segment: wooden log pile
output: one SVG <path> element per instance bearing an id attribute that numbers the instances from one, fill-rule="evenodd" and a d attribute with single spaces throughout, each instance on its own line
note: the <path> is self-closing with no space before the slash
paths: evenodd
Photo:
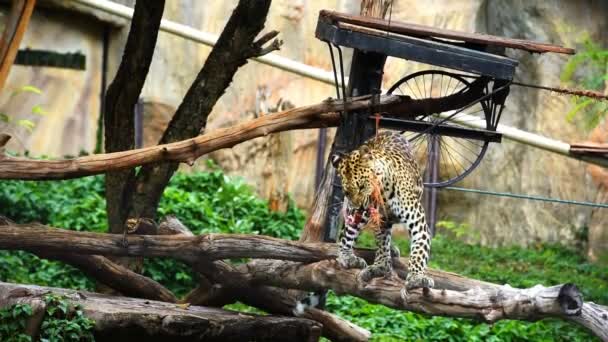
<path id="1" fill-rule="evenodd" d="M 194 236 L 187 234 L 176 236 L 130 236 L 124 245 L 120 235 L 70 231 L 37 225 L 18 225 L 5 221 L 5 225 L 0 226 L 0 249 L 21 249 L 38 254 L 43 250 L 78 267 L 79 261 L 60 256 L 66 245 L 70 247 L 70 254 L 86 260 L 91 255 L 118 256 L 173 257 L 188 263 L 208 280 L 208 284 L 198 289 L 199 294 L 190 294 L 187 300 L 205 303 L 226 303 L 237 299 L 264 307 L 272 304 L 261 304 L 246 297 L 257 297 L 262 287 L 269 287 L 310 291 L 330 289 L 339 294 L 348 294 L 397 309 L 435 315 L 470 318 L 491 322 L 506 319 L 513 319 L 533 321 L 548 317 L 558 317 L 581 324 L 603 339 L 608 339 L 608 308 L 592 303 L 584 302 L 580 292 L 573 283 L 547 287 L 539 285 L 526 289 L 520 289 L 468 279 L 452 273 L 435 270 L 429 271 L 436 284 L 436 289 L 419 289 L 411 291 L 405 299 L 400 295 L 406 273 L 407 259 L 394 259 L 396 274 L 391 278 L 377 278 L 368 283 L 361 283 L 357 276 L 359 270 L 342 270 L 333 259 L 337 252 L 337 246 L 329 243 L 288 241 L 269 237 L 232 234 L 209 234 Z M 220 260 L 232 258 L 254 258 L 250 262 L 235 266 Z M 370 260 L 374 252 L 370 250 L 358 250 L 359 255 Z M 295 308 L 295 303 L 290 302 L 285 306 Z M 256 300 L 266 298 L 273 302 L 266 294 Z M 140 275 L 125 275 L 132 279 Z M 102 280 L 100 276 L 94 278 Z"/>

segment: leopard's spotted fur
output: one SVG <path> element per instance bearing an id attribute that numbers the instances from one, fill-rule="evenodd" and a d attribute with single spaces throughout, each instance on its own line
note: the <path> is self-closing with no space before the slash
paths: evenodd
<path id="1" fill-rule="evenodd" d="M 359 276 L 361 280 L 368 282 L 371 278 L 390 275 L 392 271 L 391 254 L 391 225 L 399 221 L 407 226 L 411 239 L 408 273 L 403 295 L 407 295 L 407 289 L 422 287 L 433 287 L 433 280 L 425 275 L 426 268 L 430 253 L 431 238 L 421 201 L 423 185 L 419 169 L 406 139 L 395 132 L 386 131 L 379 133 L 355 150 L 345 155 L 332 155 L 332 162 L 336 168 L 341 179 L 346 201 L 345 227 L 341 234 L 338 261 L 343 268 L 363 268 Z M 383 219 L 379 227 L 375 229 L 378 248 L 373 265 L 367 266 L 364 260 L 354 255 L 352 247 L 361 230 L 369 221 L 374 209 L 381 214 Z M 380 185 L 383 202 L 383 208 L 372 200 L 373 181 Z"/>

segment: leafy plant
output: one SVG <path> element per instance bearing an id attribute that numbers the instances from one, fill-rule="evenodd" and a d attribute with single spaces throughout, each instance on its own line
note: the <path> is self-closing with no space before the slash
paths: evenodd
<path id="1" fill-rule="evenodd" d="M 594 42 L 588 36 L 583 38 L 583 49 L 570 59 L 565 66 L 561 76 L 562 81 L 581 86 L 586 89 L 600 91 L 604 89 L 606 80 L 608 82 L 608 49 L 603 48 L 598 44 Z M 578 115 L 582 115 L 582 120 L 585 128 L 591 129 L 597 126 L 608 110 L 608 101 L 600 101 L 586 97 L 574 97 L 573 100 L 574 107 L 567 113 L 566 118 L 572 122 Z"/>
<path id="2" fill-rule="evenodd" d="M 43 342 L 50 341 L 94 341 L 94 337 L 92 332 L 95 322 L 85 316 L 80 305 L 74 305 L 64 297 L 52 294 L 48 294 L 44 298 L 46 305 L 46 314 L 41 326 L 40 340 Z"/>
<path id="3" fill-rule="evenodd" d="M 31 120 L 27 119 L 21 119 L 14 122 L 12 117 L 5 113 L 0 113 L 0 124 L 4 124 L 5 128 L 12 126 L 15 127 L 20 127 L 26 130 L 31 133 L 35 127 L 35 123 Z M 20 87 L 13 91 L 12 95 L 23 93 L 31 93 L 37 95 L 41 95 L 42 91 L 38 88 L 29 84 L 24 86 Z M 48 114 L 42 107 L 42 106 L 38 104 L 31 108 L 31 113 L 42 116 Z"/>
<path id="4" fill-rule="evenodd" d="M 40 327 L 40 341 L 44 342 L 55 341 L 94 341 L 92 330 L 94 326 L 94 321 L 84 316 L 82 309 L 79 305 L 73 305 L 65 297 L 52 294 L 48 294 L 44 296 L 44 301 L 46 305 L 45 314 Z M 0 310 L 0 340 L 8 342 L 30 342 L 32 338 L 25 333 L 27 321 L 32 314 L 32 309 L 30 305 L 24 304 L 16 304 Z"/>
<path id="5" fill-rule="evenodd" d="M 27 342 L 31 341 L 31 337 L 25 334 L 27 320 L 32 314 L 31 306 L 24 304 L 16 304 L 8 307 L 0 309 L 0 340 L 8 342 Z"/>

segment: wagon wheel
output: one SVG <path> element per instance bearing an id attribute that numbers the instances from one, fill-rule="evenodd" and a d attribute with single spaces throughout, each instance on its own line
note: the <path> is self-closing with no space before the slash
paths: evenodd
<path id="1" fill-rule="evenodd" d="M 425 186 L 434 187 L 444 187 L 460 181 L 477 167 L 484 156 L 489 145 L 489 141 L 467 138 L 446 136 L 430 133 L 422 134 L 407 131 L 403 133 L 409 140 L 414 154 L 417 158 L 421 170 L 425 176 Z M 419 99 L 443 97 L 463 92 L 470 86 L 470 82 L 460 75 L 438 70 L 428 70 L 411 74 L 401 79 L 388 90 L 389 94 L 395 93 L 409 96 L 413 99 Z M 471 106 L 442 123 L 444 125 L 467 128 L 458 122 L 466 120 L 483 120 L 486 124 L 486 129 L 494 131 L 491 125 L 489 105 L 485 100 Z M 437 113 L 430 115 L 421 115 L 414 118 L 414 120 L 435 123 L 444 119 L 447 113 Z M 434 158 L 439 163 L 433 163 Z"/>

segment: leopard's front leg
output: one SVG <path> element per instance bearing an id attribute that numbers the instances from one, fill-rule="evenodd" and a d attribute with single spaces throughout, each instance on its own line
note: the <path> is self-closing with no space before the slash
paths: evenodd
<path id="1" fill-rule="evenodd" d="M 369 217 L 362 211 L 354 209 L 349 206 L 348 205 L 344 214 L 345 218 L 345 225 L 341 233 L 340 239 L 340 243 L 337 260 L 340 266 L 347 269 L 356 268 L 363 268 L 367 266 L 367 264 L 364 259 L 356 256 L 353 251 L 353 247 L 362 229 L 367 223 Z"/>
<path id="2" fill-rule="evenodd" d="M 401 210 L 399 216 L 401 222 L 406 224 L 410 235 L 410 250 L 408 270 L 404 289 L 402 291 L 402 297 L 406 300 L 407 291 L 416 288 L 434 288 L 434 280 L 426 275 L 427 266 L 430 254 L 431 241 L 431 237 L 424 213 L 424 209 L 419 201 L 418 202 L 414 207 L 409 210 Z"/>
<path id="3" fill-rule="evenodd" d="M 376 227 L 375 231 L 377 248 L 374 263 L 361 271 L 358 276 L 361 281 L 366 282 L 370 281 L 372 278 L 381 277 L 389 277 L 392 273 L 391 242 L 391 225 L 385 222 L 380 227 Z"/>

